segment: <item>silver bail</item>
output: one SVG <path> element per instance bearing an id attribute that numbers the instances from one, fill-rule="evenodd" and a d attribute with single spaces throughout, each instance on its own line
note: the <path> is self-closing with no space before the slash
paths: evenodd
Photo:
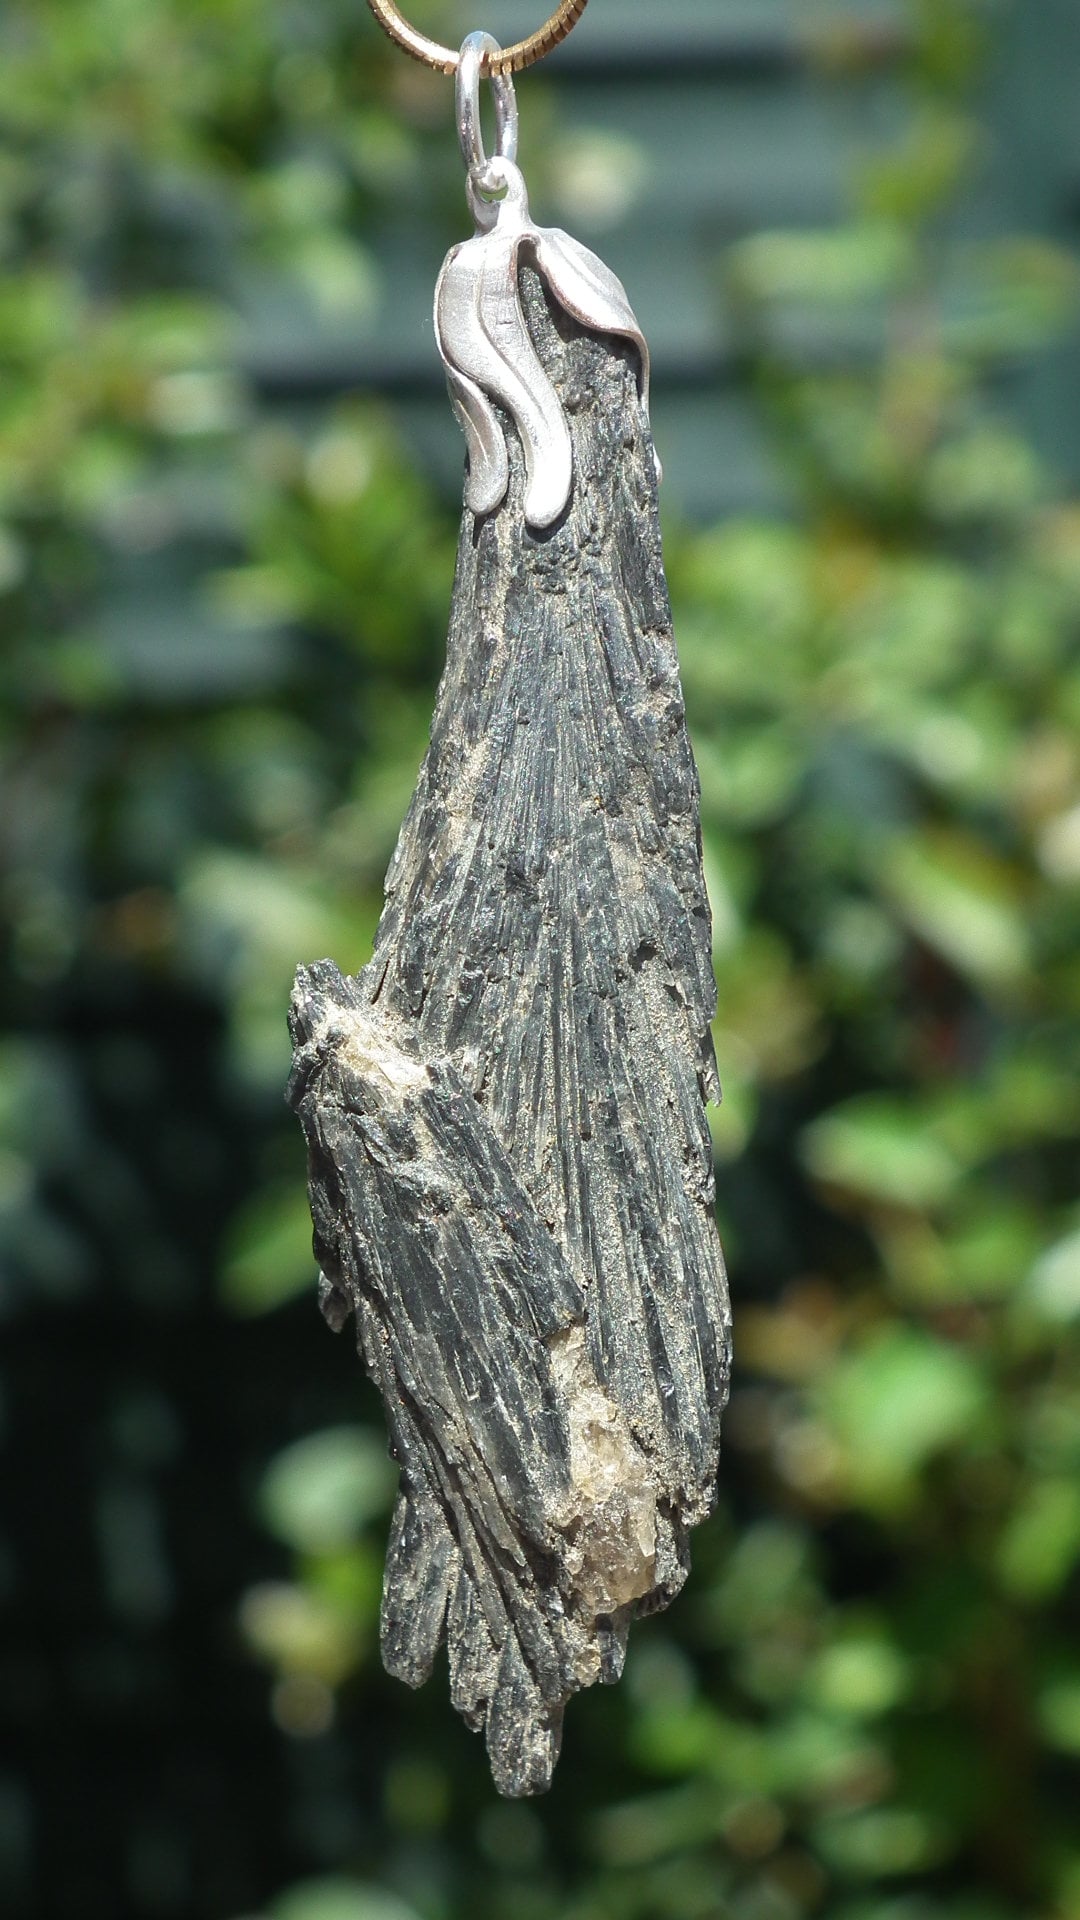
<path id="1" fill-rule="evenodd" d="M 468 176 L 469 199 L 473 213 L 477 214 L 477 202 L 499 198 L 505 191 L 506 176 L 498 166 L 499 160 L 515 164 L 518 150 L 518 113 L 514 83 L 509 75 L 491 75 L 490 80 L 496 113 L 496 154 L 489 157 L 484 145 L 481 116 L 480 95 L 484 60 L 487 55 L 500 52 L 500 44 L 488 33 L 479 31 L 469 34 L 462 44 L 456 76 L 456 120 L 460 145 Z"/>

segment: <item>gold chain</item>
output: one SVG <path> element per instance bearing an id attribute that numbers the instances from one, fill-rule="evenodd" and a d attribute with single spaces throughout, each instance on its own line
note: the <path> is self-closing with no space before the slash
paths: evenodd
<path id="1" fill-rule="evenodd" d="M 521 71 L 543 57 L 569 35 L 585 11 L 587 0 L 562 0 L 562 4 L 541 29 L 522 41 L 485 57 L 483 67 L 484 75 L 508 75 Z M 448 74 L 457 72 L 459 53 L 424 36 L 404 20 L 394 0 L 367 0 L 372 12 L 387 34 L 410 55 L 435 70 Z"/>

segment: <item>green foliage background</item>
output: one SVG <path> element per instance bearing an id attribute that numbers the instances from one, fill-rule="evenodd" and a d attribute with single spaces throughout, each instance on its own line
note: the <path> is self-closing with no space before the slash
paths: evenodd
<path id="1" fill-rule="evenodd" d="M 381 1679 L 374 1639 L 390 1483 L 377 1408 L 350 1355 L 316 1324 L 300 1138 L 280 1106 L 289 979 L 298 959 L 367 957 L 386 863 L 423 748 L 449 593 L 456 514 L 409 454 L 392 406 L 357 397 L 274 405 L 251 355 L 250 288 L 285 280 L 313 312 L 363 313 L 388 224 L 435 200 L 460 231 L 443 94 L 333 0 L 297 10 L 246 0 L 12 0 L 0 36 L 0 571 L 4 947 L 0 1157 L 15 1519 L 9 1695 L 25 1756 L 0 1783 L 0 1849 L 13 1913 L 323 1920 L 1077 1920 L 1080 1915 L 1080 1365 L 1080 959 L 1080 514 L 994 399 L 996 378 L 1072 325 L 1076 267 L 1043 239 L 963 240 L 949 222 L 979 164 L 978 81 L 1001 11 L 958 0 L 910 7 L 904 130 L 859 169 L 845 226 L 743 238 L 722 261 L 744 368 L 793 487 L 786 517 L 667 532 L 686 696 L 702 773 L 726 1102 L 715 1118 L 721 1218 L 736 1298 L 737 1369 L 719 1510 L 678 1606 L 638 1630 L 624 1686 L 574 1703 L 558 1785 L 543 1804 L 501 1806 L 439 1680 L 414 1700 Z M 814 365 L 792 343 L 793 312 L 838 346 Z"/>

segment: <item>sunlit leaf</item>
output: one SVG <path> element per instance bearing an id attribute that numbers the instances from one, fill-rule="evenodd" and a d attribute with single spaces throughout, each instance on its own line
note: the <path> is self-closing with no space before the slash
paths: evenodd
<path id="1" fill-rule="evenodd" d="M 809 1679 L 809 1691 L 814 1701 L 823 1707 L 852 1719 L 873 1718 L 887 1712 L 903 1698 L 910 1684 L 907 1666 L 900 1652 L 885 1637 L 865 1638 L 852 1637 L 839 1640 L 822 1652 L 814 1666 Z"/>
<path id="2" fill-rule="evenodd" d="M 996 1551 L 998 1574 L 1003 1586 L 1021 1600 L 1032 1601 L 1048 1597 L 1059 1591 L 1080 1559 L 1080 1480 L 1048 1478 L 1025 1489 L 1023 1501 L 1011 1519 Z"/>
<path id="3" fill-rule="evenodd" d="M 817 1390 L 820 1407 L 843 1452 L 844 1471 L 855 1497 L 886 1506 L 911 1497 L 913 1476 L 938 1453 L 969 1436 L 986 1409 L 986 1385 L 972 1356 L 961 1347 L 949 1345 L 913 1328 L 897 1326 L 881 1330 L 836 1365 Z"/>
<path id="4" fill-rule="evenodd" d="M 1028 917 L 1025 912 L 1022 886 L 1015 871 L 973 840 L 957 834 L 921 834 L 888 849 L 879 868 L 884 887 L 907 922 L 923 941 L 973 980 L 991 989 L 1014 988 L 1026 979 L 1031 961 Z"/>
<path id="5" fill-rule="evenodd" d="M 806 1130 L 801 1141 L 801 1157 L 815 1178 L 871 1201 L 915 1209 L 933 1208 L 950 1196 L 962 1176 L 963 1167 L 949 1147 L 936 1136 L 925 1113 L 887 1098 L 867 1095 L 821 1117 Z"/>
<path id="6" fill-rule="evenodd" d="M 842 304 L 882 295 L 898 287 L 911 272 L 914 258 L 911 239 L 898 224 L 883 221 L 813 233 L 801 231 L 762 233 L 740 243 L 729 252 L 729 269 L 740 293 L 756 300 L 782 302 L 797 300 Z"/>
<path id="7" fill-rule="evenodd" d="M 301 1181 L 286 1188 L 257 1194 L 235 1218 L 221 1276 L 221 1296 L 225 1305 L 241 1315 L 266 1313 L 309 1291 L 314 1302 L 315 1259 L 312 1250 L 312 1226 L 306 1187 Z"/>
<path id="8" fill-rule="evenodd" d="M 1038 1700 L 1038 1712 L 1043 1731 L 1052 1746 L 1070 1755 L 1080 1756 L 1080 1671 L 1062 1673 L 1045 1684 L 1041 1690 Z"/>
<path id="9" fill-rule="evenodd" d="M 940 1862 L 951 1850 L 948 1837 L 939 1822 L 920 1810 L 895 1806 L 835 1816 L 820 1822 L 815 1829 L 816 1844 L 841 1873 L 854 1879 L 875 1881 L 922 1871 Z"/>
<path id="10" fill-rule="evenodd" d="M 305 1552 L 329 1552 L 352 1543 L 368 1521 L 387 1510 L 397 1477 L 381 1435 L 362 1427 L 343 1427 L 312 1434 L 278 1454 L 265 1473 L 258 1498 L 267 1527 L 286 1544 Z"/>
<path id="11" fill-rule="evenodd" d="M 420 1920 L 415 1909 L 387 1890 L 375 1885 L 353 1880 L 329 1878 L 305 1882 L 278 1896 L 270 1905 L 269 1912 L 273 1920 Z"/>
<path id="12" fill-rule="evenodd" d="M 251 1650 L 283 1673 L 308 1675 L 334 1688 L 355 1669 L 362 1651 L 360 1622 L 297 1583 L 280 1582 L 259 1584 L 245 1592 L 240 1607 L 240 1627 Z"/>
<path id="13" fill-rule="evenodd" d="M 1036 1262 L 1027 1278 L 1025 1293 L 1027 1299 L 1052 1323 L 1064 1324 L 1080 1317 L 1080 1228 L 1047 1249 Z"/>

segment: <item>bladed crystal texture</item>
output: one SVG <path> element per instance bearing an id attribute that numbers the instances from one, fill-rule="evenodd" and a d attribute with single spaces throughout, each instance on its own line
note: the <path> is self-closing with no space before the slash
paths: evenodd
<path id="1" fill-rule="evenodd" d="M 354 1317 L 360 1353 L 384 1400 L 400 1482 L 384 1577 L 381 1648 L 388 1672 L 420 1685 L 446 1642 L 453 1705 L 486 1740 L 496 1786 L 508 1796 L 542 1792 L 552 1781 L 566 1703 L 578 1689 L 619 1679 L 631 1621 L 670 1602 L 688 1574 L 688 1532 L 712 1510 L 729 1367 L 729 1306 L 714 1213 L 713 1160 L 705 1103 L 719 1094 L 710 1031 L 716 1000 L 701 853 L 698 780 L 687 734 L 661 552 L 644 345 L 618 283 L 570 240 L 532 228 L 520 205 L 501 208 L 495 231 L 453 255 L 439 292 L 440 327 L 470 435 L 470 470 L 447 652 L 428 751 L 392 863 L 373 959 L 352 979 L 328 961 L 299 971 L 290 1016 L 296 1052 L 290 1097 L 305 1129 L 323 1311 L 335 1330 Z"/>

